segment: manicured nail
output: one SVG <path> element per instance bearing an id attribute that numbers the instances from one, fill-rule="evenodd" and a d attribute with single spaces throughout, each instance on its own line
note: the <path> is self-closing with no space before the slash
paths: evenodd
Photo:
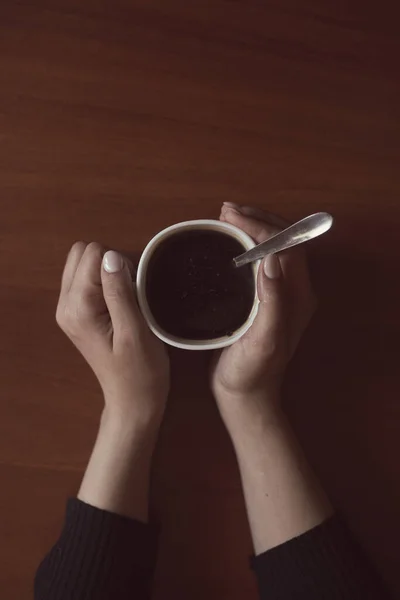
<path id="1" fill-rule="evenodd" d="M 237 207 L 233 207 L 223 206 L 222 209 L 222 213 L 225 214 L 230 214 L 228 213 L 240 215 L 242 214 L 240 207 L 236 208 Z"/>
<path id="2" fill-rule="evenodd" d="M 121 255 L 117 252 L 111 250 L 106 252 L 103 258 L 103 266 L 105 270 L 109 273 L 115 273 L 122 270 L 124 264 Z"/>
<path id="3" fill-rule="evenodd" d="M 223 206 L 226 206 L 224 207 L 235 209 L 240 212 L 240 206 L 238 204 L 231 202 L 223 202 Z"/>
<path id="4" fill-rule="evenodd" d="M 269 254 L 264 260 L 264 271 L 266 276 L 270 279 L 278 279 L 281 275 L 281 268 L 279 258 L 274 254 Z"/>

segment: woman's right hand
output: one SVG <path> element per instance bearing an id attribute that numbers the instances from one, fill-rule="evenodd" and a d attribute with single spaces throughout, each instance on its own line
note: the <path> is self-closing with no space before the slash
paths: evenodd
<path id="1" fill-rule="evenodd" d="M 169 359 L 163 343 L 154 336 L 143 319 L 137 304 L 130 263 L 125 257 L 115 251 L 108 251 L 99 244 L 79 242 L 74 244 L 68 256 L 64 271 L 56 317 L 59 325 L 88 362 L 98 379 L 104 393 L 107 413 L 121 417 L 125 423 L 132 422 L 142 426 L 158 426 L 162 417 L 169 389 Z"/>
<path id="2" fill-rule="evenodd" d="M 251 328 L 240 340 L 217 355 L 212 371 L 211 383 L 223 420 L 230 431 L 236 428 L 237 424 L 253 416 L 258 419 L 276 405 L 283 374 L 316 308 L 316 299 L 311 286 L 305 254 L 303 248 L 294 248 L 277 256 L 271 255 L 261 263 L 258 274 L 257 284 L 260 303 L 257 316 Z M 231 205 L 224 205 L 219 219 L 238 227 L 251 236 L 258 245 L 288 225 L 279 218 L 254 208 Z"/>

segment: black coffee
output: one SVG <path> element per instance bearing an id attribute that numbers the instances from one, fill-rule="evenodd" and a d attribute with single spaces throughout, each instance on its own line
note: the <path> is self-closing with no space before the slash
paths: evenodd
<path id="1" fill-rule="evenodd" d="M 187 339 L 205 340 L 230 335 L 246 321 L 254 302 L 255 286 L 253 270 L 249 264 L 236 269 L 232 259 L 246 250 L 241 243 L 227 234 L 213 231 L 195 230 L 175 234 L 159 245 L 149 262 L 146 281 L 146 291 L 149 307 L 158 325 L 169 334 Z"/>

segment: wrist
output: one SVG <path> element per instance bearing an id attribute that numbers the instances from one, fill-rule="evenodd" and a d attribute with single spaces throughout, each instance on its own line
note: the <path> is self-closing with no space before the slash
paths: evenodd
<path id="1" fill-rule="evenodd" d="M 234 445 L 244 437 L 258 435 L 262 435 L 270 429 L 275 427 L 285 420 L 281 406 L 279 389 L 268 388 L 261 391 L 243 394 L 225 394 L 216 396 L 221 415 L 230 436 Z"/>
<path id="2" fill-rule="evenodd" d="M 162 420 L 166 404 L 167 397 L 167 393 L 157 394 L 151 391 L 135 392 L 105 391 L 103 387 L 104 399 L 104 413 L 106 417 L 116 423 L 121 422 L 129 427 L 146 429 L 159 428 Z"/>
<path id="3" fill-rule="evenodd" d="M 219 405 L 237 403 L 247 404 L 254 399 L 257 402 L 261 401 L 268 404 L 273 403 L 276 398 L 279 402 L 281 391 L 282 381 L 281 377 L 273 377 L 269 378 L 264 378 L 262 382 L 255 386 L 246 386 L 242 387 L 232 386 L 227 386 L 223 384 L 218 380 L 213 382 L 213 391 L 215 398 Z"/>
<path id="4" fill-rule="evenodd" d="M 286 436 L 291 429 L 286 416 L 279 405 L 276 409 L 265 411 L 256 418 L 247 419 L 242 422 L 240 427 L 229 430 L 231 439 L 236 455 L 240 462 L 254 459 L 254 456 L 259 454 L 260 448 L 265 448 L 265 445 L 277 437 Z"/>
<path id="5" fill-rule="evenodd" d="M 132 441 L 138 444 L 155 445 L 158 435 L 161 419 L 156 417 L 148 418 L 141 418 L 129 411 L 121 410 L 117 407 L 109 406 L 106 404 L 101 415 L 100 430 L 110 441 L 115 440 L 120 441 L 123 439 L 127 441 Z"/>

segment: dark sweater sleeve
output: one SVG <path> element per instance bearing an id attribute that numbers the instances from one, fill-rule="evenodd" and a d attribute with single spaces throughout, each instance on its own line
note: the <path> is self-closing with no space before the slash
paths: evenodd
<path id="1" fill-rule="evenodd" d="M 261 600 L 385 600 L 390 598 L 381 580 L 353 539 L 348 529 L 338 516 L 334 516 L 310 531 L 260 555 L 252 558 L 252 565 L 257 577 Z"/>
<path id="2" fill-rule="evenodd" d="M 93 507 L 76 499 L 70 499 L 67 504 L 65 523 L 60 538 L 40 565 L 36 574 L 34 600 L 143 600 L 149 598 L 152 577 L 155 563 L 158 532 L 155 527 Z"/>

